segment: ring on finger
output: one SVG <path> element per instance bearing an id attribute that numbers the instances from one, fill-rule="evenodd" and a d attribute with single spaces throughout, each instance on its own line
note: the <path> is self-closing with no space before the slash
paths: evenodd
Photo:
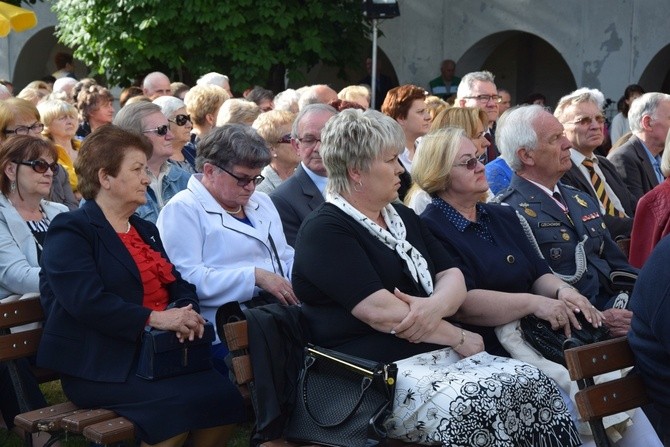
<path id="1" fill-rule="evenodd" d="M 283 296 L 287 296 L 288 294 L 288 292 L 287 291 L 283 291 L 282 294 Z"/>

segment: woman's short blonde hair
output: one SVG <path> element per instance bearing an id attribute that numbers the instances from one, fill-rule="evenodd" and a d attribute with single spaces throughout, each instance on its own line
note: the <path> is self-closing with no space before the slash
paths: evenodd
<path id="1" fill-rule="evenodd" d="M 477 138 L 477 124 L 481 122 L 485 131 L 488 126 L 489 120 L 486 112 L 479 108 L 458 107 L 454 107 L 442 111 L 436 116 L 431 125 L 431 131 L 446 127 L 459 127 L 465 130 L 467 138 Z"/>
<path id="2" fill-rule="evenodd" d="M 449 103 L 438 97 L 433 95 L 426 97 L 426 108 L 431 118 L 431 122 L 433 122 L 438 114 L 443 111 L 451 107 Z"/>
<path id="3" fill-rule="evenodd" d="M 342 89 L 338 94 L 338 99 L 352 102 L 356 102 L 360 100 L 366 101 L 369 106 L 370 102 L 370 90 L 366 87 L 362 85 L 351 85 Z"/>
<path id="4" fill-rule="evenodd" d="M 346 109 L 333 117 L 327 122 L 321 134 L 321 140 L 320 153 L 328 173 L 328 191 L 338 193 L 350 193 L 349 169 L 357 169 L 364 172 L 369 170 L 373 161 L 381 156 L 386 151 L 391 151 L 398 154 L 404 149 L 405 143 L 404 132 L 398 123 L 392 118 L 372 109 L 364 111 L 356 109 Z"/>
<path id="5" fill-rule="evenodd" d="M 63 100 L 53 99 L 51 100 L 43 101 L 36 106 L 40 114 L 41 121 L 45 127 L 42 134 L 51 139 L 51 135 L 49 127 L 53 121 L 63 116 L 67 116 L 76 120 L 78 117 L 78 111 L 73 105 Z"/>
<path id="6" fill-rule="evenodd" d="M 454 166 L 463 139 L 467 139 L 464 129 L 457 127 L 444 127 L 433 131 L 423 137 L 414 157 L 412 165 L 412 178 L 414 185 L 432 196 L 448 188 L 451 182 L 451 172 Z"/>
<path id="7" fill-rule="evenodd" d="M 272 110 L 261 114 L 257 117 L 252 126 L 265 141 L 269 147 L 274 147 L 278 145 L 278 141 L 284 136 L 280 128 L 287 125 L 292 126 L 297 114 L 292 112 L 283 110 Z M 289 134 L 291 133 L 289 129 Z"/>
<path id="8" fill-rule="evenodd" d="M 220 108 L 217 117 L 216 126 L 221 126 L 228 123 L 233 123 L 249 125 L 249 123 L 253 123 L 255 120 L 261 113 L 260 107 L 254 102 L 238 98 L 232 98 L 225 101 Z"/>
<path id="9" fill-rule="evenodd" d="M 231 98 L 227 91 L 217 85 L 205 84 L 203 85 L 197 85 L 191 88 L 186 94 L 184 98 L 184 102 L 193 124 L 201 126 L 206 124 L 206 116 L 209 114 L 217 114 L 222 104 Z"/>

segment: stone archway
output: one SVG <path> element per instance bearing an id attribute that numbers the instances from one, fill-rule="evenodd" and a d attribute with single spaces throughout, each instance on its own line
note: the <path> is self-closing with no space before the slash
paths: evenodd
<path id="1" fill-rule="evenodd" d="M 638 83 L 649 92 L 656 91 L 666 93 L 670 93 L 670 43 L 660 50 L 651 60 L 643 72 Z"/>
<path id="2" fill-rule="evenodd" d="M 563 56 L 547 41 L 533 34 L 517 31 L 505 31 L 485 37 L 469 48 L 457 62 L 458 72 L 464 74 L 472 71 L 485 70 L 491 71 L 496 77 L 496 83 L 499 88 L 504 88 L 510 91 L 514 103 L 520 103 L 532 93 L 543 93 L 547 98 L 547 105 L 553 107 L 562 96 L 576 89 L 575 78 Z"/>

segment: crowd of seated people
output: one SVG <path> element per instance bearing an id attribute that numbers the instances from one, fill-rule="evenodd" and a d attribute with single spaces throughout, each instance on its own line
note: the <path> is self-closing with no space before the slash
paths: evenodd
<path id="1" fill-rule="evenodd" d="M 490 71 L 463 75 L 453 107 L 411 83 L 390 89 L 379 101 L 382 114 L 370 109 L 369 85 L 349 85 L 338 93 L 325 83 L 277 93 L 256 85 L 235 98 L 227 75 L 207 72 L 192 86 L 172 81 L 162 72 L 153 72 L 122 93 L 122 106 L 115 111 L 113 93 L 93 79 L 60 78 L 54 86 L 34 82 L 15 98 L 3 89 L 0 109 L 0 209 L 5 225 L 0 230 L 0 299 L 39 292 L 48 318 L 37 364 L 61 372 L 64 394 L 77 405 L 109 408 L 132 420 L 142 445 L 181 446 L 188 436 L 195 447 L 224 445 L 245 413 L 242 398 L 230 379 L 220 333 L 211 349 L 215 370 L 153 384 L 135 378 L 137 340 L 145 324 L 173 331 L 179 339 L 202 336 L 203 320 L 214 321 L 218 307 L 233 301 L 249 308 L 270 303 L 301 307 L 315 344 L 375 360 L 396 362 L 400 369 L 393 413 L 387 422 L 390 437 L 414 443 L 466 443 L 472 432 L 449 407 L 464 396 L 462 384 L 481 380 L 515 398 L 504 402 L 482 393 L 468 418 L 493 444 L 516 445 L 531 439 L 538 445 L 577 445 L 592 442 L 577 414 L 566 375 L 517 344 L 518 320 L 531 314 L 566 335 L 586 325 L 608 328 L 611 337 L 628 335 L 655 405 L 608 427 L 620 446 L 668 444 L 667 377 L 659 366 L 669 355 L 662 316 L 668 296 L 661 268 L 670 251 L 662 239 L 668 233 L 670 150 L 670 95 L 636 89 L 626 103 L 632 137 L 605 157 L 594 154 L 607 138 L 602 92 L 581 88 L 561 98 L 553 113 L 538 105 L 516 106 L 501 114 L 502 98 Z M 537 413 L 552 407 L 551 431 L 512 427 L 496 418 L 532 407 Z M 0 369 L 0 410 L 9 428 L 19 408 L 3 365 Z M 29 405 L 39 407 L 45 402 L 25 363 L 19 369 L 29 385 Z M 454 378 L 442 388 L 423 386 L 437 372 Z M 420 389 L 421 402 L 407 406 L 408 393 Z M 630 259 L 616 241 L 630 237 Z M 83 352 L 69 347 L 78 340 L 91 348 Z M 498 381 L 501 374 L 513 377 L 511 382 Z M 496 405 L 496 412 L 479 411 Z"/>

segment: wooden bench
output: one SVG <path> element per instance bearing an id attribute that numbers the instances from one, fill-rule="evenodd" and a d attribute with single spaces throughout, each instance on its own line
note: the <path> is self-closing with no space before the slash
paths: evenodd
<path id="1" fill-rule="evenodd" d="M 0 304 L 0 361 L 7 364 L 18 398 L 21 413 L 14 418 L 15 425 L 24 431 L 26 446 L 32 446 L 32 434 L 42 432 L 49 434 L 50 438 L 46 446 L 68 435 L 80 435 L 88 440 L 102 445 L 111 444 L 134 438 L 134 427 L 132 423 L 109 410 L 97 409 L 82 409 L 70 402 L 66 402 L 35 410 L 29 412 L 15 361 L 36 355 L 42 332 L 42 327 L 11 333 L 12 329 L 26 324 L 43 322 L 44 314 L 38 297 Z M 57 374 L 52 371 L 36 368 L 36 377 L 42 382 L 58 379 Z"/>
<path id="2" fill-rule="evenodd" d="M 570 339 L 566 341 L 568 347 L 564 352 L 566 363 L 572 380 L 577 381 L 579 389 L 575 396 L 578 410 L 584 421 L 588 422 L 592 430 L 597 447 L 609 447 L 611 444 L 606 434 L 602 421 L 604 417 L 639 407 L 650 402 L 643 382 L 640 376 L 633 374 L 603 383 L 595 384 L 594 377 L 608 372 L 616 371 L 633 366 L 635 362 L 633 353 L 628 343 L 627 336 L 613 339 L 587 345 L 575 347 L 569 347 Z"/>
<path id="3" fill-rule="evenodd" d="M 220 325 L 223 329 L 223 334 L 220 334 L 225 341 L 232 356 L 231 362 L 233 374 L 242 395 L 250 406 L 250 397 L 249 384 L 253 381 L 254 377 L 251 360 L 249 353 L 249 342 L 247 321 L 236 321 Z M 260 447 L 298 447 L 300 444 L 293 443 L 282 438 L 264 442 Z M 387 439 L 383 444 L 387 447 L 412 447 L 416 445 L 392 439 Z"/>

